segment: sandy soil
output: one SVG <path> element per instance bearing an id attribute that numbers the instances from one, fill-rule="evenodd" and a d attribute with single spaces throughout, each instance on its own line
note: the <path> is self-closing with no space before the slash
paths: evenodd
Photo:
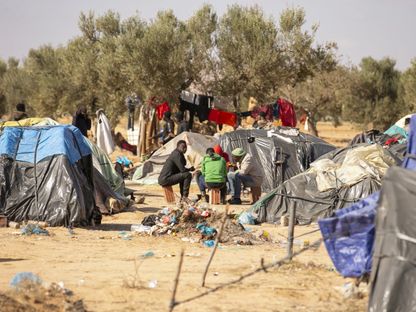
<path id="1" fill-rule="evenodd" d="M 180 238 L 171 236 L 155 237 L 133 235 L 130 240 L 123 239 L 121 231 L 129 231 L 132 224 L 139 223 L 144 216 L 155 212 L 165 205 L 160 191 L 154 187 L 139 187 L 137 194 L 145 194 L 146 202 L 120 214 L 104 217 L 103 224 L 97 228 L 75 229 L 73 236 L 64 228 L 48 228 L 51 236 L 20 236 L 18 231 L 10 228 L 0 228 L 0 292 L 9 289 L 9 281 L 17 272 L 28 271 L 38 274 L 45 282 L 62 282 L 78 296 L 83 299 L 88 311 L 167 311 L 181 249 L 185 250 L 185 257 L 177 295 L 178 300 L 185 300 L 219 285 L 235 279 L 259 266 L 262 257 L 266 264 L 286 256 L 286 248 L 282 242 L 287 236 L 287 227 L 271 225 L 250 226 L 253 232 L 259 229 L 268 231 L 274 241 L 252 246 L 222 245 L 215 256 L 207 278 L 207 288 L 200 287 L 202 275 L 211 250 L 199 243 L 184 242 Z M 334 270 L 325 248 L 322 244 L 317 250 L 309 250 L 294 259 L 292 263 L 265 273 L 261 272 L 238 283 L 176 307 L 176 311 L 364 311 L 367 301 L 365 291 L 362 299 L 345 299 L 340 290 L 350 280 L 342 278 Z M 300 250 L 300 244 L 306 240 L 312 242 L 321 237 L 318 231 L 296 240 L 295 250 Z M 317 229 L 317 224 L 298 226 L 295 230 L 295 236 Z M 245 209 L 247 204 L 230 208 L 235 212 Z M 143 253 L 153 251 L 154 257 L 143 258 Z M 156 288 L 148 288 L 151 280 L 157 280 Z M 214 207 L 219 210 L 224 209 L 223 205 Z"/>
<path id="2" fill-rule="evenodd" d="M 73 235 L 64 228 L 48 228 L 51 236 L 20 236 L 19 231 L 9 228 L 0 228 L 0 292 L 10 291 L 9 282 L 17 272 L 28 271 L 38 274 L 47 283 L 61 282 L 81 298 L 89 311 L 167 311 L 181 249 L 185 249 L 185 257 L 177 295 L 178 300 L 186 300 L 222 284 L 238 278 L 243 274 L 251 271 L 260 265 L 260 259 L 264 258 L 266 264 L 286 256 L 285 242 L 287 235 L 287 227 L 271 225 L 251 226 L 252 232 L 263 230 L 269 232 L 273 241 L 251 246 L 221 245 L 212 263 L 207 279 L 207 287 L 201 287 L 201 278 L 211 250 L 199 243 L 186 242 L 175 236 L 152 237 L 135 235 L 129 232 L 132 224 L 140 223 L 144 216 L 155 213 L 165 205 L 161 190 L 157 187 L 129 186 L 136 188 L 136 194 L 145 194 L 145 203 L 134 207 L 127 212 L 104 217 L 102 226 L 85 229 L 75 229 Z M 363 294 L 363 298 L 344 298 L 341 289 L 352 280 L 342 278 L 334 269 L 323 245 L 317 249 L 308 251 L 295 258 L 293 262 L 280 268 L 258 273 L 240 282 L 175 307 L 176 311 L 365 311 L 367 302 L 366 287 L 359 287 Z M 358 131 L 348 124 L 334 129 L 330 123 L 318 123 L 318 129 L 322 138 L 338 146 L 344 146 Z M 320 238 L 319 230 L 295 240 L 296 251 L 304 241 L 312 242 Z M 306 226 L 296 226 L 295 236 L 318 229 L 317 224 Z M 246 209 L 248 205 L 233 206 L 231 211 L 238 212 Z M 148 258 L 141 257 L 149 250 L 155 255 Z M 149 282 L 156 280 L 156 288 L 149 288 Z M 133 235 L 128 239 L 123 238 L 123 231 Z M 215 206 L 219 211 L 224 206 Z"/>

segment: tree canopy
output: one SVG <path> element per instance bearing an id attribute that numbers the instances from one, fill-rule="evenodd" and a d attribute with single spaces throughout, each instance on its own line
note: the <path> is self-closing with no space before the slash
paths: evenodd
<path id="1" fill-rule="evenodd" d="M 231 98 L 229 110 L 244 110 L 244 99 L 255 97 L 259 103 L 271 103 L 279 96 L 287 97 L 298 107 L 307 110 L 317 119 L 330 116 L 337 125 L 341 119 L 363 124 L 373 123 L 376 127 L 386 127 L 402 114 L 412 111 L 416 108 L 416 58 L 410 68 L 402 74 L 396 69 L 394 60 L 387 58 L 380 60 L 365 57 L 357 68 L 338 65 L 337 46 L 334 42 L 317 42 L 316 35 L 319 29 L 316 25 L 307 30 L 305 11 L 301 8 L 290 8 L 283 11 L 277 21 L 256 6 L 230 6 L 223 16 L 218 16 L 211 6 L 205 4 L 186 21 L 179 20 L 171 10 L 161 11 L 151 20 L 145 20 L 136 14 L 122 21 L 119 14 L 111 10 L 98 17 L 92 12 L 81 13 L 78 24 L 81 34 L 58 48 L 46 45 L 30 50 L 22 64 L 13 57 L 6 61 L 0 59 L 0 114 L 12 111 L 17 103 L 23 101 L 40 116 L 56 117 L 64 113 L 73 113 L 79 104 L 86 105 L 91 112 L 103 107 L 112 121 L 116 122 L 126 110 L 124 103 L 125 97 L 134 93 L 144 101 L 154 98 L 158 101 L 167 100 L 175 104 L 180 90 L 191 87 L 202 92 Z"/>

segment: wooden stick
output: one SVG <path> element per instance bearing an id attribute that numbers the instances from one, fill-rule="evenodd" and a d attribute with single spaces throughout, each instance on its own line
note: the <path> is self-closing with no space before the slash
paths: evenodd
<path id="1" fill-rule="evenodd" d="M 205 281 L 208 270 L 214 256 L 217 249 L 218 244 L 222 234 L 228 215 L 229 204 L 227 204 L 226 207 L 225 212 L 217 237 L 216 237 L 214 246 L 207 264 L 202 278 L 202 282 L 201 286 L 204 287 L 205 285 Z"/>
<path id="2" fill-rule="evenodd" d="M 184 249 L 181 250 L 179 265 L 178 263 L 178 267 L 177 272 L 174 282 L 174 286 L 172 294 L 172 296 L 169 307 L 169 312 L 172 312 L 177 303 L 175 298 L 179 281 L 179 279 L 182 267 L 184 255 Z"/>
<path id="3" fill-rule="evenodd" d="M 295 217 L 296 215 L 296 209 L 294 204 L 290 206 L 289 215 L 288 234 L 288 235 L 287 256 L 290 261 L 292 260 L 293 251 L 294 233 L 294 229 L 296 221 Z"/>

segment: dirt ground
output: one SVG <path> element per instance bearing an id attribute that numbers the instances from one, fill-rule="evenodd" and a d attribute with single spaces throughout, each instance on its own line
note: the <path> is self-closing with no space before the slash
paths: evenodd
<path id="1" fill-rule="evenodd" d="M 184 249 L 185 256 L 176 299 L 182 301 L 203 293 L 224 283 L 237 279 L 242 275 L 259 267 L 262 257 L 266 264 L 286 256 L 287 227 L 267 224 L 249 227 L 253 233 L 262 229 L 269 233 L 273 241 L 251 246 L 223 245 L 218 249 L 207 276 L 206 287 L 201 287 L 201 278 L 211 250 L 200 243 L 191 243 L 169 235 L 158 237 L 142 236 L 129 232 L 132 224 L 137 224 L 147 215 L 154 213 L 166 206 L 161 191 L 158 187 L 129 185 L 135 192 L 146 196 L 145 203 L 137 205 L 126 212 L 103 218 L 103 223 L 100 227 L 84 229 L 76 228 L 72 234 L 65 228 L 47 228 L 50 236 L 21 236 L 19 230 L 8 228 L 0 228 L 0 292 L 10 292 L 9 282 L 16 273 L 25 271 L 37 274 L 47 283 L 62 283 L 81 298 L 88 311 L 167 311 L 181 250 Z M 359 287 L 363 295 L 358 298 L 345 298 L 342 291 L 352 280 L 342 278 L 335 270 L 322 243 L 318 249 L 308 251 L 294 258 L 294 261 L 277 269 L 270 269 L 268 273 L 260 272 L 236 284 L 176 306 L 174 311 L 366 311 L 367 299 L 366 287 Z M 322 138 L 341 147 L 358 132 L 348 124 L 334 130 L 330 124 L 322 123 L 317 126 Z M 302 244 L 311 243 L 320 238 L 319 231 L 295 239 L 295 251 L 300 249 Z M 317 224 L 295 227 L 295 236 L 317 230 Z M 239 212 L 250 206 L 232 206 L 230 211 Z M 155 255 L 144 258 L 144 254 L 151 250 Z M 224 206 L 218 205 L 215 209 L 223 210 Z"/>

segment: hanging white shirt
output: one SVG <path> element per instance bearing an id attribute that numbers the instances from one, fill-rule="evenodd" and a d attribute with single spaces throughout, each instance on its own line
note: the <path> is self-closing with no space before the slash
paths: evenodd
<path id="1" fill-rule="evenodd" d="M 108 119 L 105 115 L 103 110 L 99 109 L 96 114 L 97 114 L 98 123 L 97 126 L 97 144 L 105 153 L 110 154 L 115 150 L 114 142 L 112 137 L 110 124 Z"/>

